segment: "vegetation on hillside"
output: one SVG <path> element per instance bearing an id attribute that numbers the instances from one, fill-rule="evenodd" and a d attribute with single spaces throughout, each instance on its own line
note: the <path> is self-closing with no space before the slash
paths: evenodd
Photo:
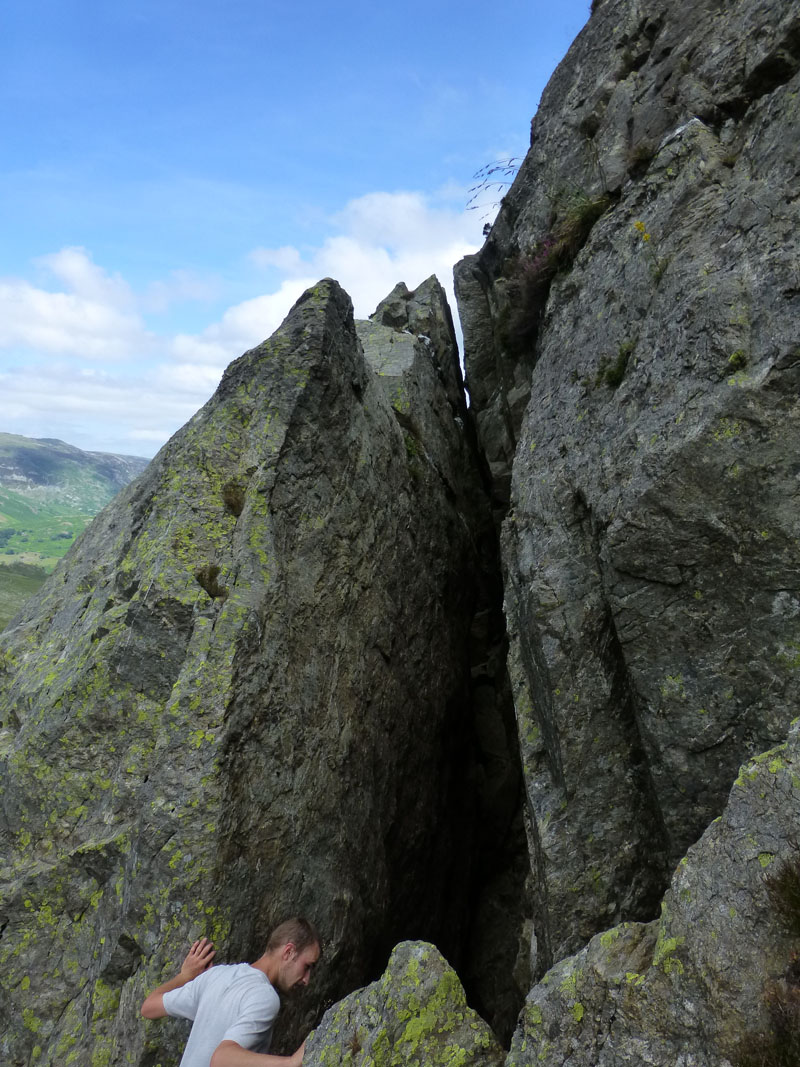
<path id="1" fill-rule="evenodd" d="M 0 629 L 4 628 L 29 596 L 36 592 L 58 561 L 99 511 L 147 465 L 147 459 L 85 452 L 59 441 L 47 439 L 36 440 L 0 432 Z"/>

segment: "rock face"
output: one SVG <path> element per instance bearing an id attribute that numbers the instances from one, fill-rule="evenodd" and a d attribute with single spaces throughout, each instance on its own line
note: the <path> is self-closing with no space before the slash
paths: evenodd
<path id="1" fill-rule="evenodd" d="M 395 948 L 383 976 L 371 985 L 350 995 L 326 1013 L 320 1025 L 307 1041 L 303 1067 L 388 1066 L 431 1067 L 439 1064 L 462 1065 L 466 1067 L 499 1067 L 505 1055 L 487 1024 L 469 1008 L 457 976 L 434 946 L 420 942 L 403 942 Z"/>
<path id="2" fill-rule="evenodd" d="M 786 743 L 742 766 L 725 810 L 680 863 L 664 901 L 660 919 L 647 924 L 626 923 L 595 937 L 580 953 L 557 964 L 528 997 L 506 1066 L 556 1067 L 567 1062 L 602 1067 L 636 1067 L 642 1063 L 713 1067 L 796 1062 L 799 1013 L 796 945 L 800 919 L 800 856 L 796 843 L 800 805 L 800 733 L 797 724 Z M 768 879 L 783 868 L 795 897 L 776 898 Z M 781 1017 L 788 1034 L 775 1031 Z"/>
<path id="3" fill-rule="evenodd" d="M 457 288 L 465 333 L 467 379 L 481 442 L 495 477 L 495 507 L 501 515 L 512 677 L 528 796 L 530 852 L 536 875 L 535 925 L 538 974 L 612 924 L 653 918 L 673 866 L 721 809 L 741 759 L 782 742 L 800 697 L 797 455 L 800 451 L 800 285 L 797 272 L 800 21 L 793 5 L 750 1 L 721 9 L 717 2 L 602 0 L 546 90 L 532 129 L 532 146 L 483 250 L 458 266 Z"/>
<path id="4" fill-rule="evenodd" d="M 141 996 L 176 967 L 193 937 L 210 935 L 224 959 L 256 958 L 269 927 L 288 913 L 308 912 L 325 932 L 327 961 L 302 1018 L 286 1011 L 288 1046 L 318 1007 L 377 974 L 393 944 L 407 934 L 432 938 L 457 956 L 468 940 L 479 785 L 471 706 L 471 629 L 480 604 L 481 540 L 492 528 L 471 452 L 449 312 L 437 282 L 392 298 L 406 309 L 405 328 L 425 323 L 423 338 L 377 325 L 362 328 L 400 354 L 376 374 L 363 358 L 346 293 L 328 280 L 305 294 L 275 336 L 231 365 L 214 397 L 167 445 L 142 476 L 99 516 L 38 596 L 3 636 L 0 682 L 3 858 L 0 913 L 0 1059 L 4 1064 L 173 1063 L 183 1038 L 175 1026 L 145 1025 L 136 1017 Z"/>
<path id="5" fill-rule="evenodd" d="M 190 939 L 208 933 L 226 959 L 254 958 L 272 922 L 298 910 L 319 922 L 328 950 L 310 1001 L 285 1013 L 284 1049 L 342 994 L 378 979 L 330 1009 L 309 1044 L 309 1064 L 498 1063 L 499 1053 L 438 951 L 409 938 L 434 941 L 462 974 L 467 995 L 504 1038 L 534 977 L 506 1065 L 741 1067 L 797 1061 L 800 973 L 791 938 L 800 936 L 800 737 L 790 726 L 800 697 L 800 406 L 800 285 L 798 240 L 800 14 L 779 1 L 593 0 L 591 19 L 545 92 L 528 154 L 482 251 L 457 268 L 471 408 L 464 401 L 450 318 L 439 283 L 396 287 L 369 322 L 354 324 L 348 297 L 330 280 L 306 292 L 275 336 L 231 365 L 213 398 L 89 530 L 0 641 L 0 985 L 0 1062 L 11 1064 L 173 1065 L 183 1035 L 137 1021 L 140 998 L 179 962 Z M 776 902 L 776 883 L 793 902 L 791 916 Z"/>

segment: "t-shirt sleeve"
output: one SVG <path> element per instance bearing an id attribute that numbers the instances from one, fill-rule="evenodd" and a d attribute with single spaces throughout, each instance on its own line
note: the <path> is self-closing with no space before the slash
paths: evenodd
<path id="1" fill-rule="evenodd" d="M 168 991 L 163 994 L 163 1005 L 168 1015 L 191 1020 L 195 1019 L 196 1014 L 202 992 L 205 978 L 209 971 L 202 973 L 184 985 Z"/>
<path id="2" fill-rule="evenodd" d="M 276 993 L 272 989 L 266 997 L 263 990 L 256 990 L 243 997 L 236 1020 L 226 1031 L 222 1039 L 234 1041 L 246 1049 L 258 1051 L 268 1051 L 272 1028 L 281 1003 Z"/>

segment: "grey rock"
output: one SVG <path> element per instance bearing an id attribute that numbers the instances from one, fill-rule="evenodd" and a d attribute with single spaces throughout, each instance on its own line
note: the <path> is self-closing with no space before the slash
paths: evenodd
<path id="1" fill-rule="evenodd" d="M 787 863 L 800 879 L 800 859 L 795 845 L 800 807 L 800 734 L 795 727 L 786 743 L 743 765 L 725 810 L 681 861 L 674 874 L 659 919 L 647 924 L 625 923 L 594 937 L 582 951 L 557 963 L 529 995 L 505 1067 L 591 1064 L 595 1067 L 637 1067 L 642 1064 L 690 1067 L 727 1067 L 738 1062 L 749 1040 L 759 1040 L 763 1055 L 771 1028 L 768 1005 L 782 987 L 796 998 L 797 985 L 792 964 L 794 940 L 770 896 L 765 878 Z"/>
<path id="2" fill-rule="evenodd" d="M 530 984 L 529 948 L 531 904 L 530 875 L 522 816 L 521 772 L 510 688 L 505 662 L 505 625 L 501 613 L 502 591 L 499 580 L 499 552 L 472 435 L 453 340 L 452 322 L 444 291 L 433 277 L 411 292 L 401 283 L 378 307 L 370 320 L 355 323 L 368 362 L 376 373 L 401 426 L 414 463 L 424 462 L 436 468 L 448 494 L 460 484 L 472 497 L 461 509 L 474 517 L 472 531 L 478 563 L 470 577 L 477 605 L 470 632 L 471 699 L 477 760 L 472 782 L 478 829 L 472 845 L 473 887 L 468 946 L 457 962 L 470 996 L 503 1039 L 509 1041 L 522 1002 Z M 435 457 L 456 457 L 455 466 L 446 473 Z M 436 450 L 421 450 L 419 442 L 436 440 L 440 440 Z M 452 353 L 446 360 L 436 353 Z"/>
<path id="3" fill-rule="evenodd" d="M 482 251 L 462 262 L 455 274 L 465 333 L 467 377 L 476 425 L 500 492 L 511 670 L 528 800 L 530 853 L 535 873 L 535 954 L 538 974 L 614 922 L 652 919 L 674 864 L 720 811 L 740 760 L 781 741 L 798 704 L 797 498 L 799 322 L 797 164 L 800 23 L 791 4 L 746 2 L 722 12 L 716 3 L 647 5 L 622 1 L 601 3 L 549 84 L 532 128 L 532 146 Z M 553 244 L 572 244 L 553 267 Z"/>
<path id="4" fill-rule="evenodd" d="M 499 1067 L 505 1055 L 487 1024 L 468 1007 L 463 990 L 456 974 L 434 946 L 423 942 L 405 942 L 396 946 L 380 979 L 364 989 L 354 992 L 329 1010 L 306 1044 L 303 1067 L 355 1067 L 359 1065 L 425 1067 L 457 1064 L 466 1067 Z"/>
<path id="5" fill-rule="evenodd" d="M 424 321 L 427 340 L 397 333 L 404 357 L 381 379 L 362 358 L 349 299 L 334 281 L 325 281 L 304 294 L 276 335 L 230 365 L 216 394 L 97 519 L 3 638 L 0 654 L 0 831 L 4 841 L 0 874 L 0 1061 L 10 1064 L 175 1062 L 184 1036 L 176 1024 L 142 1024 L 137 1008 L 145 992 L 174 970 L 194 937 L 211 935 L 222 960 L 255 959 L 270 926 L 289 913 L 306 912 L 319 924 L 327 943 L 324 965 L 305 1001 L 282 1012 L 283 1048 L 299 1041 L 320 1005 L 363 983 L 402 935 L 432 936 L 458 953 L 469 935 L 467 904 L 474 880 L 471 855 L 478 809 L 471 705 L 470 632 L 480 604 L 481 530 L 491 526 L 454 385 L 460 373 L 448 313 L 434 281 L 408 298 L 407 330 Z"/>

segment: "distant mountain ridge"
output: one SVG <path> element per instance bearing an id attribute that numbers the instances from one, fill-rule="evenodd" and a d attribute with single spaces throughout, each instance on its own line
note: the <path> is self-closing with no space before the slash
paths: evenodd
<path id="1" fill-rule="evenodd" d="M 0 487 L 12 492 L 53 502 L 57 501 L 92 515 L 97 513 L 118 491 L 144 470 L 149 461 L 142 457 L 85 451 L 56 439 L 35 439 L 0 432 Z"/>

